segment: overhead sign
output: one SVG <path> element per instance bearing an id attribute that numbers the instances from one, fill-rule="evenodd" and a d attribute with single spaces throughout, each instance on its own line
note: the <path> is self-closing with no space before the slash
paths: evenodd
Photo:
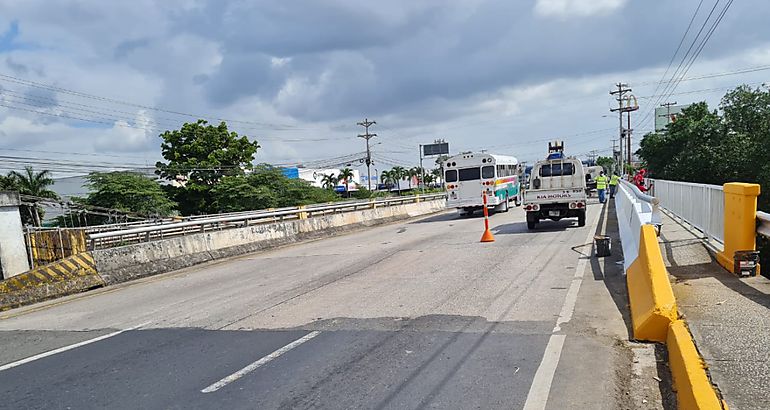
<path id="1" fill-rule="evenodd" d="M 430 156 L 445 155 L 449 153 L 449 143 L 445 142 L 440 143 L 428 144 L 422 146 L 423 148 L 423 156 Z"/>

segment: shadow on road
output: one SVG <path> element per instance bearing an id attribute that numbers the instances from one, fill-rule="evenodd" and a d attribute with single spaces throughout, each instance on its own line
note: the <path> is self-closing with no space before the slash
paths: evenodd
<path id="1" fill-rule="evenodd" d="M 541 232 L 560 232 L 572 227 L 577 227 L 576 221 L 572 220 L 562 220 L 557 222 L 551 221 L 543 221 L 537 224 L 535 230 L 528 230 L 526 222 L 516 222 L 508 224 L 499 225 L 491 228 L 491 231 L 495 234 L 529 234 Z"/>
<path id="2" fill-rule="evenodd" d="M 667 241 L 665 233 L 660 235 L 664 239 L 663 243 L 666 258 L 670 265 L 666 267 L 670 274 L 675 277 L 677 282 L 685 282 L 696 279 L 705 278 L 713 278 L 729 289 L 767 309 L 770 309 L 770 295 L 764 293 L 746 283 L 740 278 L 724 269 L 716 260 L 714 253 L 704 246 L 700 239 L 694 239 Z M 675 255 L 675 249 L 678 247 L 687 247 L 690 246 L 695 246 L 704 250 L 702 251 L 708 254 L 710 261 L 705 263 L 682 265 L 678 264 Z"/>

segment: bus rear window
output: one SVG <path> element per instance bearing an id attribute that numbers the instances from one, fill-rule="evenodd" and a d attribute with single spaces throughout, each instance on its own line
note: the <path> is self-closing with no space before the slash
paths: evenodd
<path id="1" fill-rule="evenodd" d="M 552 164 L 545 164 L 541 166 L 540 171 L 540 176 L 543 177 L 560 176 L 564 176 L 573 175 L 575 172 L 575 170 L 572 163 L 556 163 Z"/>
<path id="2" fill-rule="evenodd" d="M 479 180 L 481 175 L 481 170 L 478 166 L 474 168 L 465 168 L 459 170 L 459 180 L 464 181 Z"/>
<path id="3" fill-rule="evenodd" d="M 447 171 L 446 172 L 446 178 L 445 176 L 446 182 L 457 182 L 457 171 L 455 170 L 449 170 Z"/>
<path id="4" fill-rule="evenodd" d="M 494 166 L 484 166 L 481 168 L 481 172 L 482 178 L 488 179 L 486 178 L 494 178 L 495 176 L 495 170 Z"/>

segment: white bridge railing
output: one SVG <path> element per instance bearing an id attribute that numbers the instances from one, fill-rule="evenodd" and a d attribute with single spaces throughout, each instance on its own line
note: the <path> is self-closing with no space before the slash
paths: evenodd
<path id="1" fill-rule="evenodd" d="M 265 223 L 285 221 L 337 213 L 358 211 L 360 210 L 400 205 L 425 201 L 439 200 L 445 198 L 446 193 L 369 200 L 351 201 L 339 203 L 310 205 L 303 207 L 296 207 L 273 210 L 262 210 L 196 217 L 183 221 L 170 223 L 166 222 L 154 225 L 138 226 L 125 229 L 91 233 L 87 236 L 90 250 L 127 245 L 135 243 L 155 241 L 172 237 L 204 232 L 234 228 Z"/>
<path id="2" fill-rule="evenodd" d="M 615 198 L 615 204 L 619 230 L 624 258 L 624 270 L 627 270 L 631 264 L 635 261 L 638 255 L 641 230 L 642 225 L 648 224 L 660 226 L 661 222 L 661 217 L 657 198 L 643 193 L 634 185 L 621 179 Z"/>
<path id="3" fill-rule="evenodd" d="M 704 234 L 704 238 L 714 246 L 722 249 L 724 242 L 724 195 L 723 186 L 674 181 L 649 179 L 652 194 L 660 200 L 660 206 L 677 218 Z"/>

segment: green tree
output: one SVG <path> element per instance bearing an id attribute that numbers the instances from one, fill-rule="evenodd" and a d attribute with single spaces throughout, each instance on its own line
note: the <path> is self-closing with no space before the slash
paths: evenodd
<path id="1" fill-rule="evenodd" d="M 607 157 L 599 156 L 596 160 L 596 164 L 603 167 L 606 172 L 611 172 L 615 166 L 615 162 L 613 158 L 609 157 Z"/>
<path id="2" fill-rule="evenodd" d="M 225 177 L 245 174 L 245 170 L 251 169 L 254 156 L 260 146 L 256 141 L 250 141 L 248 137 L 229 131 L 227 125 L 223 122 L 216 126 L 210 125 L 203 119 L 193 123 L 185 123 L 180 130 L 167 131 L 160 135 L 163 141 L 161 145 L 161 153 L 166 162 L 156 162 L 157 172 L 162 178 L 182 184 L 180 188 L 168 188 L 171 193 L 179 204 L 180 211 L 184 214 L 197 214 L 211 212 L 215 209 L 211 189 Z"/>
<path id="3" fill-rule="evenodd" d="M 767 148 L 770 143 L 770 89 L 765 86 L 755 88 L 741 86 L 726 93 L 720 104 L 721 115 L 716 111 L 710 111 L 705 102 L 694 104 L 684 110 L 677 120 L 668 124 L 665 131 L 645 135 L 637 152 L 655 178 L 720 185 L 726 182 L 736 181 L 760 184 L 762 188 L 757 207 L 765 212 L 770 210 L 770 174 L 770 163 L 767 159 Z M 770 265 L 770 244 L 764 243 L 760 253 L 763 264 Z"/>
<path id="4" fill-rule="evenodd" d="M 348 168 L 343 168 L 345 169 L 342 169 L 337 177 L 339 181 L 340 179 L 344 184 L 346 193 L 350 192 L 349 191 L 349 186 L 350 180 L 354 177 L 354 173 L 352 169 Z"/>
<path id="5" fill-rule="evenodd" d="M 392 170 L 386 170 L 381 173 L 380 177 L 381 183 L 382 183 L 386 186 L 388 190 L 392 189 L 393 185 L 396 180 L 396 178 Z"/>
<path id="6" fill-rule="evenodd" d="M 20 209 L 24 223 L 31 223 L 35 226 L 41 226 L 44 215 L 44 210 L 36 203 L 40 200 L 45 199 L 59 200 L 59 196 L 53 191 L 48 188 L 53 185 L 54 181 L 49 170 L 44 170 L 36 173 L 31 166 L 26 166 L 23 172 L 12 171 L 8 174 L 9 184 L 17 189 L 20 194 L 35 197 L 30 200 L 36 204 L 32 206 L 23 205 Z"/>
<path id="7" fill-rule="evenodd" d="M 394 181 L 396 184 L 398 190 L 398 194 L 401 195 L 401 187 L 400 183 L 407 175 L 407 171 L 404 167 L 398 166 L 394 166 L 391 170 Z"/>
<path id="8" fill-rule="evenodd" d="M 88 182 L 87 186 L 91 192 L 82 201 L 85 205 L 95 206 L 119 210 L 125 212 L 137 213 L 143 216 L 164 217 L 171 215 L 178 205 L 169 199 L 159 184 L 154 180 L 137 173 L 121 171 L 121 172 L 90 173 L 87 178 Z"/>
<path id="9" fill-rule="evenodd" d="M 321 183 L 322 185 L 325 189 L 332 190 L 336 187 L 339 181 L 339 177 L 338 179 L 334 174 L 325 174 L 322 176 Z"/>
<path id="10" fill-rule="evenodd" d="M 295 206 L 337 201 L 340 197 L 333 191 L 312 186 L 309 182 L 299 179 L 287 178 L 280 169 L 266 164 L 262 164 L 255 167 L 251 173 L 244 175 L 225 176 L 212 190 L 217 212 L 232 212 Z"/>
<path id="11" fill-rule="evenodd" d="M 0 190 L 9 191 L 18 191 L 18 186 L 16 180 L 10 175 L 0 175 Z"/>

